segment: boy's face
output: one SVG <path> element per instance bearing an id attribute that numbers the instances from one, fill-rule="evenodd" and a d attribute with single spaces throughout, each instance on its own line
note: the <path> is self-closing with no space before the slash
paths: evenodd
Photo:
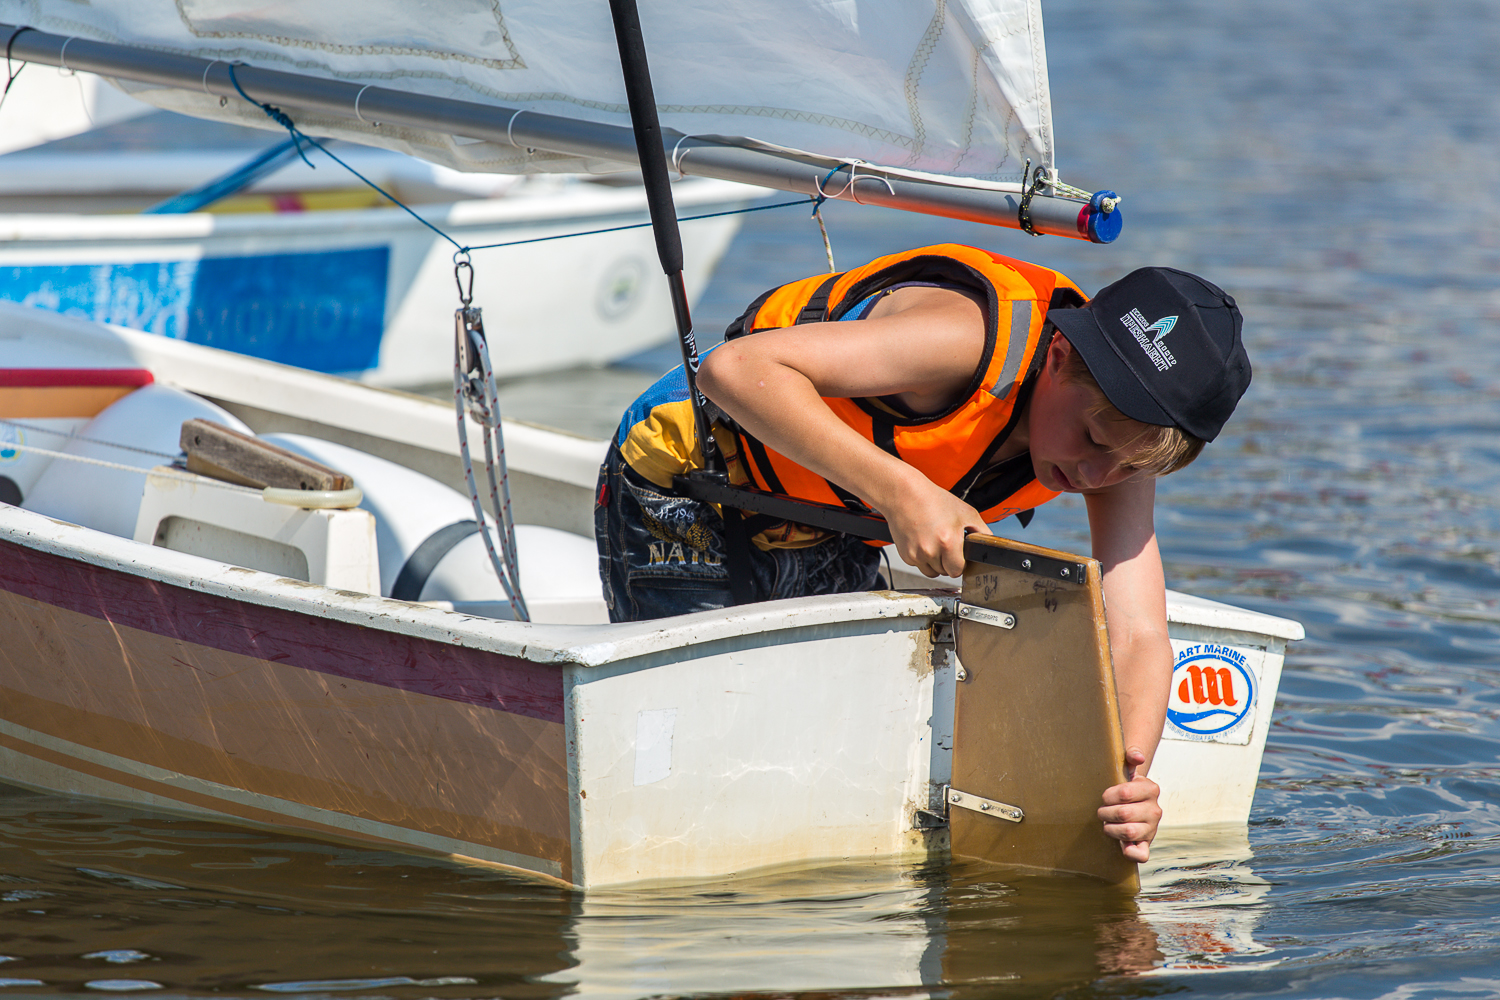
<path id="1" fill-rule="evenodd" d="M 1089 387 L 1061 382 L 1058 376 L 1061 365 L 1071 347 L 1060 337 L 1053 337 L 1042 373 L 1028 407 L 1029 448 L 1036 477 L 1043 486 L 1058 492 L 1081 493 L 1094 492 L 1145 474 L 1129 465 L 1139 448 L 1140 426 L 1131 421 L 1112 420 L 1106 415 L 1089 413 L 1096 407 L 1097 397 Z"/>

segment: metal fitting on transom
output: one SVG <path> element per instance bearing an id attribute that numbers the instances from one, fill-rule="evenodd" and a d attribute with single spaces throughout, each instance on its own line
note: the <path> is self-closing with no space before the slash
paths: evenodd
<path id="1" fill-rule="evenodd" d="M 948 805 L 966 809 L 1015 823 L 1021 823 L 1024 818 L 1024 811 L 1018 806 L 961 791 L 950 787 L 947 794 Z"/>
<path id="2" fill-rule="evenodd" d="M 957 617 L 978 623 L 1006 629 L 1013 629 L 1016 624 L 1016 617 L 1012 614 L 995 610 L 972 604 L 960 602 L 957 607 Z"/>

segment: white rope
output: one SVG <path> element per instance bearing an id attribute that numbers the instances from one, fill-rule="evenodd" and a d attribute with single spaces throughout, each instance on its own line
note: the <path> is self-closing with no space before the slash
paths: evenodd
<path id="1" fill-rule="evenodd" d="M 1048 172 L 1044 183 L 1053 189 L 1054 193 L 1066 197 L 1088 201 L 1092 198 L 1092 193 L 1071 185 L 1062 182 L 1055 170 Z"/>
<path id="2" fill-rule="evenodd" d="M 206 96 L 214 96 L 209 90 L 207 84 L 207 79 L 211 69 L 221 60 L 214 59 L 206 66 L 201 81 L 201 87 Z"/>
<path id="3" fill-rule="evenodd" d="M 75 440 L 164 459 L 168 462 L 176 461 L 180 455 L 166 453 L 85 436 L 74 432 L 39 426 L 8 419 L 0 419 L 0 423 L 36 433 L 42 433 L 71 440 Z M 9 446 L 0 440 L 0 451 Z"/>
<path id="4" fill-rule="evenodd" d="M 521 590 L 502 426 L 498 397 L 479 310 L 469 308 L 461 292 L 466 305 L 455 313 L 455 332 L 454 393 L 461 461 L 471 502 L 488 556 L 517 621 L 530 621 L 529 612 Z M 499 536 L 499 552 L 490 533 L 490 520 L 485 513 L 474 473 L 467 432 L 467 416 L 472 417 L 479 426 L 484 446 L 487 478 Z M 468 372 L 464 370 L 469 347 L 476 348 L 477 357 L 468 359 L 472 366 Z"/>
<path id="5" fill-rule="evenodd" d="M 76 71 L 70 69 L 66 63 L 66 50 L 69 44 L 74 40 L 74 36 L 70 36 L 62 44 L 59 54 L 60 69 L 63 74 L 68 76 L 72 76 L 76 75 Z"/>
<path id="6" fill-rule="evenodd" d="M 364 92 L 370 88 L 371 84 L 366 84 L 358 91 L 354 100 L 354 112 L 356 117 L 361 123 L 375 127 L 379 127 L 380 122 L 368 121 L 363 118 L 360 112 L 360 100 Z"/>
<path id="7" fill-rule="evenodd" d="M 55 459 L 60 459 L 143 475 L 155 475 L 188 483 L 206 485 L 261 496 L 261 490 L 199 476 L 189 473 L 180 473 L 167 470 L 143 468 L 12 442 L 0 443 L 0 451 L 14 450 L 50 456 Z"/>
<path id="8" fill-rule="evenodd" d="M 515 121 L 523 111 L 522 109 L 517 109 L 508 120 L 506 132 L 507 140 L 514 148 L 520 148 L 513 138 L 512 131 L 513 125 Z"/>
<path id="9" fill-rule="evenodd" d="M 875 180 L 884 184 L 893 198 L 895 194 L 893 186 L 887 178 L 874 174 L 859 175 L 857 171 L 860 165 L 868 165 L 866 161 L 856 159 L 848 162 L 850 176 L 844 187 L 835 193 L 829 193 L 823 188 L 824 179 L 818 177 L 815 173 L 815 189 L 818 195 L 835 200 L 840 199 L 846 192 L 856 204 L 864 205 L 859 199 L 855 186 L 858 180 Z"/>
<path id="10" fill-rule="evenodd" d="M 687 135 L 682 135 L 674 146 L 671 159 L 673 168 L 678 174 L 680 179 L 685 179 L 685 175 L 681 166 L 681 158 L 687 154 L 685 152 L 679 153 L 682 143 L 691 137 Z"/>
<path id="11" fill-rule="evenodd" d="M 822 204 L 813 209 L 813 219 L 817 224 L 817 229 L 823 236 L 823 251 L 828 257 L 828 274 L 838 274 L 838 265 L 834 263 L 834 245 L 828 239 L 828 226 L 823 225 L 823 209 Z"/>
<path id="12" fill-rule="evenodd" d="M 851 179 L 838 192 L 831 194 L 826 191 L 823 186 L 826 179 L 815 172 L 814 176 L 815 181 L 814 188 L 816 195 L 826 198 L 838 199 L 853 185 L 853 176 L 857 164 L 864 161 L 856 160 L 849 164 L 851 172 Z"/>
<path id="13" fill-rule="evenodd" d="M 892 197 L 895 197 L 894 187 L 887 178 L 877 175 L 865 175 L 861 176 L 856 174 L 851 169 L 851 178 L 849 188 L 850 197 L 857 204 L 863 205 L 864 203 L 859 200 L 857 193 L 856 182 L 861 179 L 876 180 L 884 184 Z"/>
<path id="14" fill-rule="evenodd" d="M 1092 201 L 1093 193 L 1061 181 L 1055 170 L 1049 170 L 1045 176 L 1044 184 L 1052 189 L 1055 194 L 1064 197 L 1084 201 Z M 1116 195 L 1115 197 L 1101 199 L 1101 207 L 1106 214 L 1113 212 L 1122 199 Z"/>

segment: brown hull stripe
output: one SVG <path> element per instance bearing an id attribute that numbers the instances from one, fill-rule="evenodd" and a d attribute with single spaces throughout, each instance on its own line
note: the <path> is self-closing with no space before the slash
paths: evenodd
<path id="1" fill-rule="evenodd" d="M 563 722 L 563 677 L 560 669 L 512 657 L 199 592 L 41 552 L 10 542 L 0 542 L 0 588 L 44 603 L 136 629 L 245 656 L 558 723 Z"/>

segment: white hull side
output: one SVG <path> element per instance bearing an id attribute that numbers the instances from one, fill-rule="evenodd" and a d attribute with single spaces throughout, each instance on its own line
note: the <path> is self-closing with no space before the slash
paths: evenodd
<path id="1" fill-rule="evenodd" d="M 854 620 L 815 631 L 797 630 L 756 636 L 754 641 L 706 645 L 594 669 L 573 669 L 568 683 L 569 747 L 580 840 L 573 852 L 584 879 L 593 884 L 703 877 L 819 858 L 851 858 L 926 852 L 930 845 L 912 826 L 914 809 L 927 807 L 931 774 L 934 670 L 928 619 Z M 796 621 L 788 606 L 786 625 Z"/>

